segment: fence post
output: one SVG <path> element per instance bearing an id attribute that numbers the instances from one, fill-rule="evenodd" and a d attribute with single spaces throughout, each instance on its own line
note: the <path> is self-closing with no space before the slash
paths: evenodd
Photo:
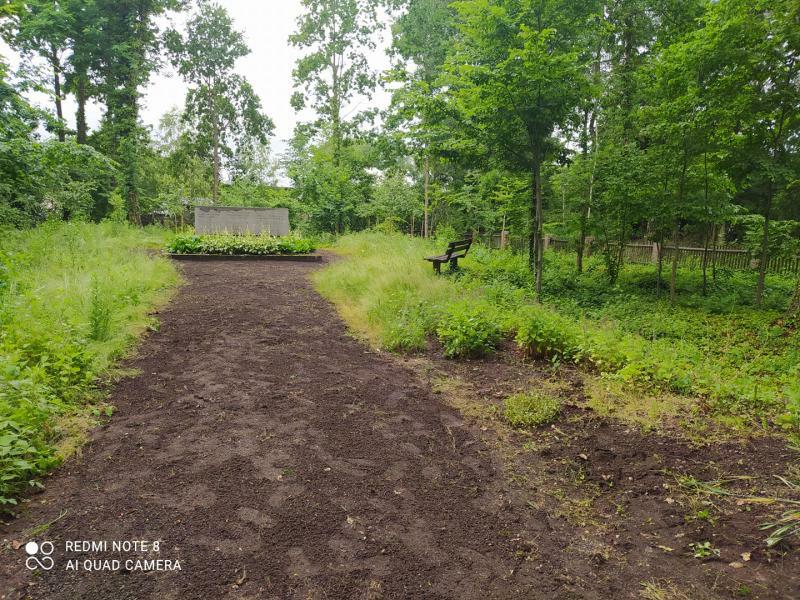
<path id="1" fill-rule="evenodd" d="M 543 250 L 546 251 L 549 249 L 551 242 L 551 237 L 550 235 L 547 235 L 543 236 Z"/>
<path id="2" fill-rule="evenodd" d="M 508 240 L 509 232 L 506 230 L 502 230 L 500 234 L 500 249 L 503 250 L 507 248 L 508 244 Z"/>
<path id="3" fill-rule="evenodd" d="M 651 261 L 653 264 L 657 264 L 660 251 L 658 242 L 654 241 L 652 244 Z"/>

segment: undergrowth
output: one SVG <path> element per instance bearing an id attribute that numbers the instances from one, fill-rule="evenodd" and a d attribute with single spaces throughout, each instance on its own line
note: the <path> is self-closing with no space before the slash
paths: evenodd
<path id="1" fill-rule="evenodd" d="M 411 351 L 425 349 L 429 337 L 438 336 L 448 357 L 477 356 L 491 352 L 502 337 L 512 338 L 526 355 L 559 363 L 573 363 L 611 382 L 653 394 L 674 394 L 696 398 L 695 410 L 727 423 L 763 427 L 781 426 L 791 436 L 800 436 L 800 335 L 775 324 L 793 291 L 793 279 L 768 276 L 764 307 L 750 304 L 755 275 L 718 269 L 704 296 L 699 272 L 681 268 L 678 274 L 678 303 L 671 304 L 651 265 L 626 265 L 615 286 L 609 285 L 600 258 L 588 258 L 584 274 L 576 274 L 573 255 L 550 252 L 545 254 L 544 304 L 533 303 L 533 282 L 524 256 L 474 246 L 457 275 L 436 277 L 423 257 L 438 252 L 447 240 L 436 242 L 377 232 L 365 232 L 341 237 L 334 248 L 346 257 L 314 275 L 318 289 L 335 303 L 350 325 L 384 349 Z"/>
<path id="2" fill-rule="evenodd" d="M 0 510 L 11 508 L 24 488 L 37 485 L 36 477 L 59 462 L 64 457 L 70 420 L 92 411 L 97 398 L 96 379 L 124 354 L 150 321 L 149 312 L 168 297 L 178 281 L 178 274 L 169 261 L 146 250 L 164 245 L 167 233 L 158 229 L 138 229 L 122 224 L 47 223 L 31 231 L 3 231 L 0 237 Z"/>

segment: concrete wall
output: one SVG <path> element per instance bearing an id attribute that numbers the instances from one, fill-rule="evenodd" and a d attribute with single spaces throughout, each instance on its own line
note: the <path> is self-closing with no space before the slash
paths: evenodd
<path id="1" fill-rule="evenodd" d="M 276 236 L 281 236 L 289 234 L 289 213 L 287 208 L 259 208 L 235 207 L 196 206 L 195 211 L 195 228 L 198 234 L 224 232 L 240 234 L 246 233 L 259 234 L 263 232 Z"/>

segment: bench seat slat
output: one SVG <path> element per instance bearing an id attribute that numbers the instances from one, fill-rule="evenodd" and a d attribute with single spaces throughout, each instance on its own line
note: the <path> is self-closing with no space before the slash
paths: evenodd
<path id="1" fill-rule="evenodd" d="M 445 254 L 435 256 L 425 257 L 425 260 L 432 262 L 436 273 L 440 274 L 440 265 L 446 262 L 450 262 L 452 271 L 457 267 L 458 259 L 465 257 L 472 244 L 473 240 L 468 238 L 463 240 L 453 242 L 449 242 Z"/>

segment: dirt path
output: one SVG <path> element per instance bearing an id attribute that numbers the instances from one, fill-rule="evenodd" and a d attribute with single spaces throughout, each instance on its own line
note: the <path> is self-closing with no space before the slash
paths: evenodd
<path id="1" fill-rule="evenodd" d="M 784 473 L 794 457 L 779 440 L 762 439 L 747 445 L 696 446 L 639 431 L 571 405 L 554 428 L 525 433 L 509 431 L 495 419 L 500 399 L 518 389 L 535 389 L 552 375 L 548 366 L 523 365 L 507 352 L 485 361 L 441 361 L 432 357 L 405 359 L 375 353 L 349 336 L 331 306 L 314 292 L 307 278 L 314 265 L 298 263 L 210 262 L 183 264 L 188 283 L 162 315 L 162 329 L 147 339 L 131 366 L 141 373 L 117 385 L 110 398 L 118 411 L 85 449 L 47 482 L 47 491 L 32 497 L 25 515 L 1 530 L 0 598 L 129 599 L 303 598 L 606 599 L 686 600 L 737 597 L 800 598 L 800 552 L 766 551 L 759 527 L 776 508 L 688 495 L 676 483 L 676 474 L 689 473 L 705 481 L 743 474 L 744 494 L 787 494 L 774 475 Z M 31 539 L 54 544 L 54 569 L 27 571 L 24 543 Z M 721 555 L 698 561 L 686 548 L 694 540 L 711 540 Z M 160 549 L 114 551 L 114 540 L 160 540 Z M 582 395 L 579 383 L 563 373 L 567 405 Z M 66 548 L 73 541 L 108 542 L 106 548 Z"/>
<path id="2" fill-rule="evenodd" d="M 188 284 L 163 314 L 161 330 L 146 341 L 132 366 L 142 373 L 117 385 L 110 400 L 118 408 L 110 424 L 98 431 L 79 459 L 73 460 L 47 482 L 47 491 L 34 498 L 29 513 L 1 532 L 7 540 L 26 539 L 23 532 L 68 512 L 36 538 L 54 543 L 54 569 L 27 574 L 24 549 L 5 553 L 0 571 L 7 597 L 58 598 L 510 598 L 559 589 L 559 582 L 519 571 L 527 550 L 519 516 L 508 509 L 490 454 L 454 411 L 444 407 L 414 374 L 350 338 L 329 304 L 313 291 L 306 276 L 312 266 L 295 263 L 213 262 L 184 264 Z M 66 552 L 66 541 L 161 540 L 160 552 Z M 124 560 L 139 558 L 180 560 L 181 571 L 126 571 Z M 85 572 L 85 559 L 122 560 L 119 571 Z M 78 559 L 80 571 L 66 571 L 67 559 Z"/>

